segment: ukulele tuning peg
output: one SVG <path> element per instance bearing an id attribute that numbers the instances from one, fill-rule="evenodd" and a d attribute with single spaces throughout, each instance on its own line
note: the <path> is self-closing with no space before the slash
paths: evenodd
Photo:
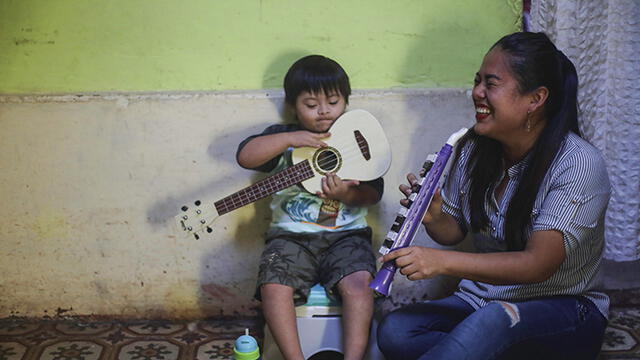
<path id="1" fill-rule="evenodd" d="M 188 208 L 185 204 L 185 206 L 182 206 L 181 209 L 184 213 L 185 212 L 189 209 Z"/>
<path id="2" fill-rule="evenodd" d="M 212 233 L 213 231 L 214 230 L 210 227 L 208 225 L 206 229 L 207 233 Z"/>
<path id="3" fill-rule="evenodd" d="M 193 203 L 197 206 L 200 206 L 201 205 L 201 201 L 199 200 L 197 200 Z"/>
<path id="4" fill-rule="evenodd" d="M 198 238 L 200 238 L 198 234 L 194 234 L 195 239 L 198 240 L 200 239 Z"/>

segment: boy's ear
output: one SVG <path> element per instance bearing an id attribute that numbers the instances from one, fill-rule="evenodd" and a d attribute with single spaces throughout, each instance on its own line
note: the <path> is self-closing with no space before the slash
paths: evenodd
<path id="1" fill-rule="evenodd" d="M 297 122 L 297 119 L 295 109 L 292 105 L 285 101 L 283 104 L 283 115 L 282 113 L 283 120 L 287 123 L 293 123 Z"/>
<path id="2" fill-rule="evenodd" d="M 530 102 L 528 111 L 532 113 L 543 106 L 547 100 L 549 95 L 549 91 L 547 87 L 542 86 L 530 92 Z"/>

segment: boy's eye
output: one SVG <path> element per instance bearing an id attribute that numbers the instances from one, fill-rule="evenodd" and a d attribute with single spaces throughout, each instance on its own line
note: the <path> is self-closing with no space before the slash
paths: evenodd
<path id="1" fill-rule="evenodd" d="M 339 101 L 337 100 L 333 101 L 330 101 L 329 103 L 330 105 L 334 105 L 338 104 Z"/>
<path id="2" fill-rule="evenodd" d="M 305 103 L 306 107 L 311 108 L 311 109 L 316 107 L 318 105 L 316 104 L 306 104 Z"/>

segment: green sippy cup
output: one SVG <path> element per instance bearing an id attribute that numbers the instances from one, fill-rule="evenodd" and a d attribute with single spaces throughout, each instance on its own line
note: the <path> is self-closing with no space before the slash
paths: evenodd
<path id="1" fill-rule="evenodd" d="M 259 349 L 257 342 L 255 338 L 249 335 L 249 329 L 245 329 L 245 334 L 237 338 L 235 342 L 234 349 L 234 360 L 261 360 Z"/>

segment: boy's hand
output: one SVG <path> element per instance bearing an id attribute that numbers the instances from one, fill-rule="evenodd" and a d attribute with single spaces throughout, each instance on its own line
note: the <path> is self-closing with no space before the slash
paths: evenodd
<path id="1" fill-rule="evenodd" d="M 304 147 L 312 147 L 316 148 L 327 147 L 327 144 L 320 140 L 330 136 L 329 132 L 320 133 L 316 133 L 304 130 L 299 131 L 291 132 L 288 137 L 290 146 L 295 148 Z"/>
<path id="2" fill-rule="evenodd" d="M 339 177 L 333 173 L 329 173 L 324 177 L 322 179 L 322 191 L 315 194 L 324 199 L 328 198 L 329 199 L 343 201 L 347 199 L 347 195 L 350 189 L 355 186 L 359 185 L 359 180 L 344 180 Z"/>

